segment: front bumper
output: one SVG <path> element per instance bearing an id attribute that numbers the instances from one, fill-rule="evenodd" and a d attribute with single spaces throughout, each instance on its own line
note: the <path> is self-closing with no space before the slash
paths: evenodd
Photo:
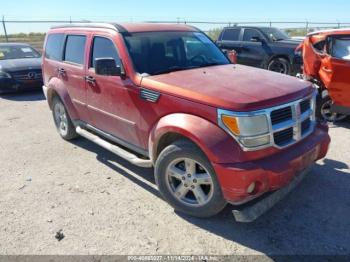
<path id="1" fill-rule="evenodd" d="M 278 202 L 281 200 L 295 188 L 304 178 L 310 171 L 311 167 L 304 170 L 299 174 L 293 178 L 292 182 L 288 184 L 288 186 L 282 188 L 272 193 L 262 196 L 256 203 L 250 204 L 255 201 L 250 202 L 246 205 L 236 208 L 232 211 L 236 221 L 239 222 L 246 222 L 244 223 L 252 222 L 274 206 Z"/>
<path id="2" fill-rule="evenodd" d="M 327 153 L 330 140 L 328 133 L 328 127 L 318 123 L 314 132 L 303 140 L 292 146 L 284 149 L 273 155 L 260 159 L 243 163 L 227 164 L 212 164 L 219 179 L 224 197 L 228 202 L 235 205 L 239 205 L 250 201 L 268 192 L 275 191 L 290 184 L 296 176 L 319 159 L 323 158 Z M 256 186 L 253 192 L 249 193 L 247 189 L 254 182 Z"/>
<path id="3" fill-rule="evenodd" d="M 12 78 L 6 79 L 1 79 L 0 82 L 0 93 L 15 92 L 25 90 L 40 89 L 43 83 L 42 79 L 28 80 L 19 81 Z"/>

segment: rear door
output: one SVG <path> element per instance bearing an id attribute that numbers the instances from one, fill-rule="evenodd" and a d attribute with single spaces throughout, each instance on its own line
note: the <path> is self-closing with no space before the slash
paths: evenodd
<path id="1" fill-rule="evenodd" d="M 320 73 L 320 77 L 323 82 L 327 88 L 331 97 L 335 104 L 343 106 L 350 107 L 350 79 L 349 75 L 350 69 L 350 35 L 346 36 L 337 36 L 328 38 L 328 55 L 325 55 L 322 59 Z"/>
<path id="2" fill-rule="evenodd" d="M 241 37 L 241 28 L 227 28 L 229 29 L 225 29 L 220 36 L 219 43 L 218 41 L 218 46 L 223 50 L 235 50 L 239 58 L 239 55 L 241 51 L 241 41 L 240 43 Z"/>
<path id="3" fill-rule="evenodd" d="M 238 56 L 238 59 L 240 59 L 242 64 L 245 64 L 251 66 L 259 67 L 261 66 L 265 56 L 266 56 L 266 53 L 263 47 L 263 42 L 265 39 L 264 37 L 258 30 L 250 28 L 245 28 L 243 34 L 242 44 L 240 56 Z M 261 39 L 263 41 L 257 41 L 257 39 Z"/>
<path id="4" fill-rule="evenodd" d="M 67 88 L 70 96 L 74 105 L 78 112 L 80 119 L 84 121 L 89 121 L 89 116 L 87 111 L 86 100 L 86 84 L 84 79 L 85 73 L 85 66 L 87 43 L 87 35 L 81 34 L 67 33 L 65 41 L 63 57 L 63 63 L 60 63 L 57 69 L 58 74 L 61 80 L 64 82 L 65 88 Z"/>
<path id="5" fill-rule="evenodd" d="M 116 137 L 129 144 L 135 145 L 139 145 L 139 141 L 137 133 L 137 124 L 140 114 L 134 100 L 138 99 L 137 90 L 127 84 L 129 80 L 124 80 L 119 76 L 111 76 L 97 75 L 95 72 L 95 59 L 102 58 L 113 58 L 116 62 L 116 66 L 121 64 L 118 50 L 112 38 L 108 36 L 93 34 L 91 40 L 90 55 L 87 73 L 86 72 L 87 82 L 87 100 L 89 113 L 91 117 L 91 124 L 95 127 Z"/>

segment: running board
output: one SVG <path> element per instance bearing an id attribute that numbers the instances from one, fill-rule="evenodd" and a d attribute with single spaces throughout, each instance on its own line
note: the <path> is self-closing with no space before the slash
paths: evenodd
<path id="1" fill-rule="evenodd" d="M 88 131 L 79 126 L 77 127 L 76 128 L 76 132 L 83 137 L 102 147 L 111 152 L 115 154 L 133 164 L 137 166 L 142 167 L 148 168 L 153 166 L 152 161 L 148 159 L 142 159 L 131 153 L 118 146 L 111 143 Z"/>

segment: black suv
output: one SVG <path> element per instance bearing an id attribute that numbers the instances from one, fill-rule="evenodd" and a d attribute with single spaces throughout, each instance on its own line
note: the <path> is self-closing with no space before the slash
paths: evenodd
<path id="1" fill-rule="evenodd" d="M 237 63 L 261 68 L 285 74 L 295 75 L 301 71 L 302 59 L 301 54 L 295 51 L 296 47 L 300 44 L 300 41 L 291 39 L 287 34 L 277 28 L 267 27 L 225 27 L 221 33 L 217 41 L 218 46 L 225 51 L 231 50 L 235 50 L 237 54 Z"/>

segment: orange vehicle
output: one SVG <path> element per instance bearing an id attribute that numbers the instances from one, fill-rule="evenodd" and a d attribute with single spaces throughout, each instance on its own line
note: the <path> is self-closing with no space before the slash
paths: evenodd
<path id="1" fill-rule="evenodd" d="M 314 83 L 319 89 L 317 112 L 318 117 L 327 121 L 332 122 L 343 120 L 350 114 L 350 29 L 336 29 L 316 32 L 308 34 L 303 43 L 298 48 L 302 49 L 304 63 L 303 72 L 303 78 Z"/>

